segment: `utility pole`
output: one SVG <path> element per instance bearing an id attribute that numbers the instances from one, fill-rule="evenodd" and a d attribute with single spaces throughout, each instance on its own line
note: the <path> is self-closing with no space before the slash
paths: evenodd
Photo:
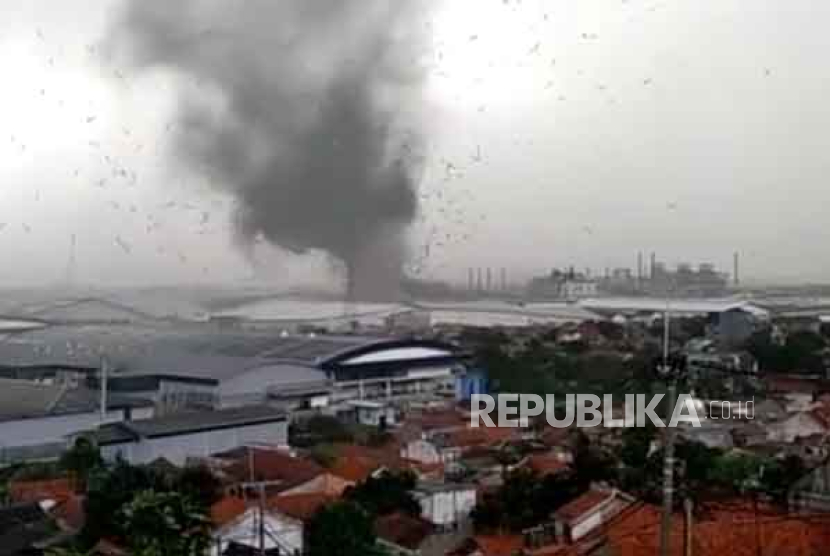
<path id="1" fill-rule="evenodd" d="M 686 368 L 685 356 L 670 357 L 670 288 L 667 288 L 666 305 L 664 320 L 662 365 L 658 365 L 658 373 L 667 381 L 668 419 L 665 429 L 664 443 L 663 482 L 663 502 L 660 535 L 660 556 L 669 556 L 671 550 L 670 545 L 672 517 L 673 513 L 675 460 L 674 453 L 675 431 L 671 424 L 671 419 L 677 403 L 677 388 L 678 380 L 684 375 Z"/>
<path id="2" fill-rule="evenodd" d="M 100 418 L 103 425 L 107 420 L 107 408 L 108 402 L 107 398 L 108 382 L 108 368 L 109 364 L 106 356 L 102 356 L 100 360 Z"/>

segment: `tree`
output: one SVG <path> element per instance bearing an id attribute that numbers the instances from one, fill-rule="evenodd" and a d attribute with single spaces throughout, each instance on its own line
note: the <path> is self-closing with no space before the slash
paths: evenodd
<path id="1" fill-rule="evenodd" d="M 577 480 L 585 489 L 593 482 L 609 481 L 615 477 L 615 464 L 612 458 L 599 447 L 592 444 L 589 437 L 583 432 L 577 429 L 572 440 L 573 461 L 571 465 Z"/>
<path id="2" fill-rule="evenodd" d="M 81 485 L 85 485 L 89 477 L 91 471 L 104 465 L 99 449 L 88 439 L 83 437 L 77 439 L 73 446 L 62 455 L 59 462 L 59 466 L 64 470 L 70 473 Z"/>
<path id="3" fill-rule="evenodd" d="M 521 468 L 509 473 L 497 491 L 485 495 L 473 509 L 471 516 L 477 531 L 496 531 L 506 529 L 515 532 L 534 526 L 548 520 L 551 514 L 562 505 L 584 490 L 572 476 L 558 474 L 541 477 L 529 469 Z"/>
<path id="4" fill-rule="evenodd" d="M 298 447 L 305 448 L 324 443 L 332 444 L 337 443 L 347 443 L 353 441 L 353 435 L 346 425 L 335 417 L 324 415 L 315 415 L 304 421 L 292 423 L 289 430 L 290 445 Z"/>
<path id="5" fill-rule="evenodd" d="M 394 473 L 386 471 L 375 477 L 370 477 L 361 483 L 346 490 L 344 494 L 345 498 L 359 505 L 370 514 L 374 516 L 386 515 L 398 511 L 414 516 L 420 515 L 421 507 L 410 492 L 416 487 L 416 478 L 414 474 L 408 471 L 399 473 Z"/>
<path id="6" fill-rule="evenodd" d="M 152 556 L 200 556 L 206 552 L 210 542 L 209 523 L 201 508 L 187 496 L 176 492 L 158 492 L 151 490 L 146 490 L 137 494 L 134 499 L 125 505 L 119 513 L 124 522 L 125 539 L 133 554 Z"/>
<path id="7" fill-rule="evenodd" d="M 349 501 L 342 501 L 320 509 L 312 518 L 306 527 L 305 544 L 308 556 L 330 556 L 335 554 L 339 556 L 380 556 L 384 552 L 377 546 L 372 517 L 356 503 Z"/>
<path id="8" fill-rule="evenodd" d="M 171 486 L 172 490 L 180 493 L 188 497 L 200 507 L 203 511 L 207 511 L 210 507 L 221 498 L 221 490 L 222 486 L 221 482 L 210 470 L 207 466 L 203 465 L 185 467 L 174 480 Z"/>
<path id="9" fill-rule="evenodd" d="M 795 455 L 790 455 L 782 460 L 767 460 L 761 472 L 760 480 L 762 489 L 778 504 L 786 504 L 789 492 L 794 483 L 803 477 L 807 472 L 807 468 L 801 458 Z"/>
<path id="10" fill-rule="evenodd" d="M 150 489 L 164 490 L 164 481 L 145 468 L 133 466 L 121 459 L 110 468 L 95 469 L 89 476 L 85 508 L 86 514 L 86 522 L 81 536 L 84 543 L 91 546 L 102 538 L 122 538 L 125 534 L 124 525 L 119 513 L 123 506 L 131 501 L 137 492 Z"/>
<path id="11" fill-rule="evenodd" d="M 625 465 L 631 468 L 640 468 L 644 467 L 648 460 L 652 444 L 656 434 L 656 429 L 653 424 L 649 421 L 645 427 L 628 427 L 622 430 L 622 445 L 620 449 L 620 461 Z"/>

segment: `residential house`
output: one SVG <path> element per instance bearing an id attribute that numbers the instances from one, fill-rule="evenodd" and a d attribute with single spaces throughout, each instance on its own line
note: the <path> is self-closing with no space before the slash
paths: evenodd
<path id="1" fill-rule="evenodd" d="M 554 514 L 556 537 L 567 542 L 577 541 L 608 522 L 614 517 L 633 504 L 635 499 L 629 495 L 618 490 L 593 487 L 590 490 L 572 500 L 559 508 Z"/>
<path id="2" fill-rule="evenodd" d="M 215 453 L 249 445 L 287 446 L 287 420 L 284 412 L 267 406 L 252 406 L 215 411 L 175 414 L 163 417 L 139 421 L 115 423 L 102 426 L 86 435 L 99 446 L 103 458 L 107 461 L 114 461 L 119 458 L 133 464 L 146 464 L 162 457 L 175 465 L 182 466 L 190 459 L 207 457 Z"/>
<path id="3" fill-rule="evenodd" d="M 435 531 L 434 525 L 426 520 L 401 513 L 395 513 L 378 517 L 374 524 L 379 544 L 392 556 L 426 556 L 432 553 L 429 548 L 428 544 Z"/>
<path id="4" fill-rule="evenodd" d="M 40 460 L 58 457 L 67 447 L 67 437 L 103 423 L 115 423 L 148 418 L 153 415 L 153 404 L 142 400 L 113 395 L 106 397 L 107 411 L 101 413 L 101 394 L 84 388 L 72 388 L 66 385 L 44 384 L 24 380 L 0 379 L 0 464 L 8 464 L 29 460 Z"/>
<path id="5" fill-rule="evenodd" d="M 245 554 L 258 555 L 261 547 L 270 555 L 294 555 L 303 553 L 305 536 L 304 526 L 318 510 L 336 500 L 337 496 L 315 493 L 281 495 L 263 500 L 257 497 L 246 499 L 235 496 L 227 496 L 212 506 L 210 513 L 213 526 L 211 554 L 215 556 L 224 556 L 228 554 Z"/>
<path id="6" fill-rule="evenodd" d="M 211 516 L 214 527 L 212 533 L 211 554 L 215 556 L 225 556 L 229 554 L 259 554 L 259 550 L 263 549 L 267 555 L 290 554 L 297 554 L 302 550 L 303 538 L 303 526 L 293 519 L 272 511 L 266 506 L 254 502 L 246 503 L 240 498 L 221 500 L 211 508 Z"/>
<path id="7" fill-rule="evenodd" d="M 830 382 L 824 380 L 808 377 L 777 374 L 769 374 L 764 377 L 764 382 L 769 396 L 780 399 L 785 405 L 786 411 L 804 411 L 811 408 L 818 395 L 830 391 Z"/>
<path id="8" fill-rule="evenodd" d="M 380 401 L 364 400 L 350 400 L 345 403 L 345 409 L 339 412 L 340 416 L 344 417 L 349 420 L 362 425 L 384 428 L 395 424 L 396 420 L 396 412 L 394 408 L 388 404 Z"/>
<path id="9" fill-rule="evenodd" d="M 670 523 L 668 556 L 681 556 L 691 554 L 698 556 L 721 556 L 728 554 L 735 556 L 780 556 L 813 556 L 825 554 L 830 542 L 830 514 L 789 514 L 773 507 L 738 500 L 730 503 L 708 504 L 704 510 L 687 515 L 677 512 Z M 660 540 L 661 508 L 638 501 L 619 514 L 603 527 L 581 539 L 575 546 L 571 546 L 569 554 L 584 556 L 597 556 L 605 554 L 632 555 L 658 554 Z"/>
<path id="10" fill-rule="evenodd" d="M 469 484 L 446 482 L 425 481 L 418 484 L 413 492 L 415 499 L 420 503 L 422 510 L 421 517 L 443 529 L 453 528 L 466 521 L 475 505 L 477 498 L 477 491 L 474 485 Z"/>
<path id="11" fill-rule="evenodd" d="M 830 512 L 830 460 L 826 460 L 821 464 L 813 469 L 795 483 L 791 488 L 788 496 L 790 507 L 799 511 L 816 512 Z"/>
<path id="12" fill-rule="evenodd" d="M 830 422 L 825 412 L 815 409 L 807 411 L 800 411 L 792 414 L 788 417 L 778 422 L 768 425 L 768 436 L 771 441 L 787 442 L 790 443 L 799 437 L 808 437 L 814 435 L 819 435 L 826 436 L 830 431 Z"/>
<path id="13" fill-rule="evenodd" d="M 340 492 L 351 483 L 334 476 L 321 466 L 309 459 L 297 457 L 285 448 L 258 446 L 245 446 L 215 454 L 207 462 L 210 468 L 235 492 L 242 494 L 247 490 L 239 485 L 256 484 L 257 489 L 263 488 L 266 495 L 273 496 L 283 493 L 321 493 Z"/>
<path id="14" fill-rule="evenodd" d="M 81 530 L 85 522 L 85 512 L 83 506 L 85 498 L 82 494 L 78 494 L 78 483 L 70 478 L 55 478 L 40 480 L 12 480 L 8 485 L 8 492 L 10 500 L 15 504 L 36 503 L 40 504 L 61 530 L 75 534 Z"/>
<path id="15" fill-rule="evenodd" d="M 478 447 L 494 447 L 521 436 L 521 430 L 517 428 L 478 427 L 474 428 L 461 428 L 439 433 L 434 433 L 430 436 L 408 442 L 401 448 L 401 456 L 407 459 L 429 464 L 441 463 L 448 467 L 458 462 L 462 454 L 467 450 Z"/>
<path id="16" fill-rule="evenodd" d="M 554 475 L 570 471 L 570 457 L 566 454 L 551 451 L 551 452 L 531 454 L 520 465 L 532 471 L 540 476 Z"/>

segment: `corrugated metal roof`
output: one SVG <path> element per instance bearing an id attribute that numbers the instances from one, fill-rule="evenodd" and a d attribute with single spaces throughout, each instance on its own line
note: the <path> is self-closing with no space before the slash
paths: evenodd
<path id="1" fill-rule="evenodd" d="M 100 408 L 99 393 L 83 388 L 66 388 L 56 385 L 40 384 L 25 380 L 7 379 L 0 379 L 0 421 L 4 421 L 60 415 L 94 412 Z M 111 394 L 107 401 L 108 408 L 114 410 L 133 407 L 147 407 L 153 402 Z"/>
<path id="2" fill-rule="evenodd" d="M 267 406 L 248 406 L 244 407 L 213 411 L 182 413 L 156 418 L 122 422 L 104 425 L 89 435 L 100 445 L 128 442 L 140 438 L 155 438 L 188 434 L 219 429 L 282 421 L 286 420 L 286 412 Z"/>

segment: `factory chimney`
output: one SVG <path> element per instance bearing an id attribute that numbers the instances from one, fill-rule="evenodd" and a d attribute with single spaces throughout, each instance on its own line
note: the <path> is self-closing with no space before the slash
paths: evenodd
<path id="1" fill-rule="evenodd" d="M 500 273 L 501 273 L 500 278 L 500 283 L 501 281 L 500 287 L 502 291 L 507 291 L 507 272 L 505 267 L 502 267 Z"/>
<path id="2" fill-rule="evenodd" d="M 467 287 L 468 291 L 473 291 L 475 286 L 474 274 L 474 270 L 471 266 L 468 269 L 467 283 Z"/>
<path id="3" fill-rule="evenodd" d="M 637 257 L 637 276 L 636 274 L 637 282 L 637 287 L 639 290 L 642 286 L 643 277 L 644 269 L 643 252 L 638 250 Z"/>
<path id="4" fill-rule="evenodd" d="M 652 252 L 650 256 L 650 268 L 649 277 L 653 280 L 655 276 L 656 260 L 656 256 L 655 252 Z"/>
<path id="5" fill-rule="evenodd" d="M 486 270 L 486 291 L 490 292 L 491 290 L 492 292 L 492 271 L 491 267 L 487 267 Z"/>

